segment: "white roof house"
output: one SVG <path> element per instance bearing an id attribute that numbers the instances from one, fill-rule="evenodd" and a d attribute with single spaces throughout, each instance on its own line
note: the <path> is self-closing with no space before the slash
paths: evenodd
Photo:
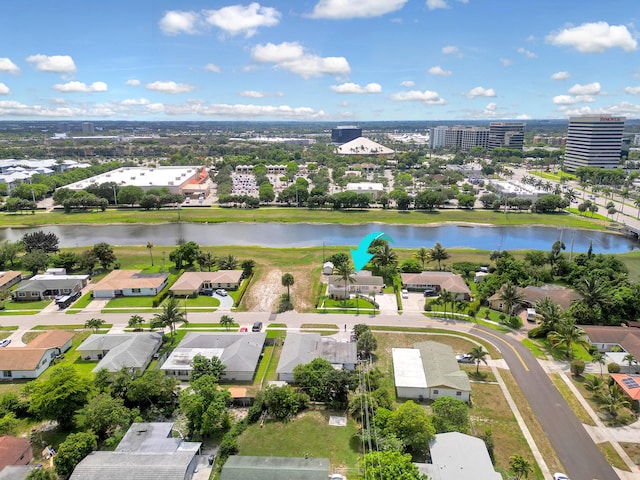
<path id="1" fill-rule="evenodd" d="M 392 348 L 392 357 L 394 369 L 394 379 L 396 387 L 397 396 L 403 398 L 428 398 L 428 386 L 423 366 L 420 350 L 411 348 Z"/>
<path id="2" fill-rule="evenodd" d="M 341 145 L 336 148 L 337 153 L 341 155 L 387 155 L 395 153 L 393 150 L 364 137 L 359 137 Z"/>
<path id="3" fill-rule="evenodd" d="M 425 474 L 432 480 L 459 480 L 464 479 L 485 480 L 501 480 L 502 476 L 495 471 L 485 443 L 482 439 L 457 432 L 449 432 L 435 435 L 431 443 L 430 449 L 432 464 L 417 464 L 420 473 Z"/>

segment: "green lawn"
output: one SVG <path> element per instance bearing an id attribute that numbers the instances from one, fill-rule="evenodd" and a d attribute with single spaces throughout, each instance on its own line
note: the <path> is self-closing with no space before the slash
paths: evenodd
<path id="1" fill-rule="evenodd" d="M 150 296 L 138 297 L 121 296 L 123 297 L 112 298 L 105 306 L 105 308 L 115 308 L 138 307 L 146 307 L 151 308 L 154 297 Z"/>
<path id="2" fill-rule="evenodd" d="M 71 308 L 78 309 L 82 309 L 88 306 L 89 304 L 93 299 L 92 292 L 89 292 L 85 294 L 80 298 L 73 304 L 72 304 Z"/>
<path id="3" fill-rule="evenodd" d="M 72 347 L 68 351 L 64 353 L 64 358 L 58 361 L 56 365 L 71 365 L 81 374 L 85 376 L 92 376 L 91 370 L 98 364 L 95 360 L 91 362 L 82 360 L 78 351 L 77 352 L 77 347 L 93 332 L 87 331 L 83 332 L 74 332 L 74 336 L 72 340 Z M 44 371 L 38 380 L 43 380 L 49 377 L 55 366 L 53 366 Z"/>
<path id="4" fill-rule="evenodd" d="M 22 302 L 6 301 L 5 304 L 5 310 L 9 311 L 14 310 L 28 310 L 39 311 L 48 306 L 51 302 L 51 300 L 43 300 L 41 301 L 32 301 L 30 302 L 26 301 Z"/>
<path id="5" fill-rule="evenodd" d="M 336 415 L 344 416 L 344 412 L 331 412 L 307 411 L 289 422 L 273 421 L 267 421 L 261 429 L 260 423 L 251 425 L 238 439 L 240 455 L 302 457 L 306 455 L 317 458 L 329 458 L 332 470 L 339 467 L 354 469 L 358 468 L 360 440 L 356 437 L 357 428 L 354 422 L 350 419 L 345 427 L 328 426 L 329 415 Z"/>
<path id="6" fill-rule="evenodd" d="M 331 335 L 339 332 L 340 330 L 338 326 L 334 324 L 302 324 L 300 328 L 301 332 L 317 332 L 322 334 L 320 335 Z"/>
<path id="7" fill-rule="evenodd" d="M 202 296 L 200 295 L 195 297 L 190 297 L 186 300 L 186 304 L 187 308 L 192 307 L 219 307 L 220 301 L 216 298 L 209 296 Z M 181 305 L 184 305 L 184 300 L 181 300 Z"/>

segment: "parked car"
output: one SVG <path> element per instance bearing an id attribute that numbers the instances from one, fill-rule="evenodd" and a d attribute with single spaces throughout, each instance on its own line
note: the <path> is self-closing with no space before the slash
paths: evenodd
<path id="1" fill-rule="evenodd" d="M 568 476 L 566 474 L 559 472 L 557 472 L 553 474 L 553 479 L 556 480 L 570 480 Z"/>
<path id="2" fill-rule="evenodd" d="M 228 295 L 228 292 L 224 289 L 218 289 L 214 292 L 218 295 L 223 297 Z"/>
<path id="3" fill-rule="evenodd" d="M 11 342 L 11 340 L 9 339 L 4 339 L 0 341 L 0 347 L 4 347 L 8 346 Z"/>
<path id="4" fill-rule="evenodd" d="M 211 296 L 213 293 L 213 289 L 202 289 L 199 293 L 199 295 L 207 296 Z"/>
<path id="5" fill-rule="evenodd" d="M 244 333 L 244 332 L 248 332 L 248 328 L 246 327 L 241 327 L 239 331 L 239 332 Z"/>
<path id="6" fill-rule="evenodd" d="M 252 332 L 259 332 L 262 330 L 262 326 L 263 326 L 262 322 L 255 322 L 252 327 Z"/>
<path id="7" fill-rule="evenodd" d="M 404 289 L 401 290 L 401 295 L 403 299 L 408 299 L 409 297 L 409 295 L 408 290 Z"/>
<path id="8" fill-rule="evenodd" d="M 473 359 L 471 355 L 469 354 L 458 354 L 460 355 L 456 355 L 456 358 L 457 362 L 462 363 L 473 363 Z"/>
<path id="9" fill-rule="evenodd" d="M 428 287 L 424 289 L 424 296 L 427 297 L 432 296 L 436 296 L 437 294 L 436 290 L 435 289 L 431 287 Z"/>

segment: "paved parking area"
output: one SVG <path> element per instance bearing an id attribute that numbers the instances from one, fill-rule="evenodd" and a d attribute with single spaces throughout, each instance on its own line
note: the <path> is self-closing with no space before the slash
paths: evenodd
<path id="1" fill-rule="evenodd" d="M 402 299 L 403 311 L 406 312 L 424 312 L 424 308 L 425 298 L 422 292 L 409 292 L 408 295 L 409 298 L 405 299 L 405 298 Z"/>
<path id="2" fill-rule="evenodd" d="M 381 312 L 386 313 L 397 312 L 397 305 L 396 298 L 394 293 L 385 293 L 383 294 L 377 294 L 375 298 L 376 302 L 379 304 Z"/>

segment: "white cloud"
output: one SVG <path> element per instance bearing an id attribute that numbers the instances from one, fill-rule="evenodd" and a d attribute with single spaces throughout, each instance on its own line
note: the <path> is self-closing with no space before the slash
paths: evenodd
<path id="1" fill-rule="evenodd" d="M 64 84 L 55 84 L 52 88 L 58 91 L 66 93 L 84 93 L 105 92 L 109 89 L 105 82 L 98 81 L 88 85 L 82 82 L 76 81 L 71 81 Z"/>
<path id="2" fill-rule="evenodd" d="M 516 116 L 517 121 L 518 120 L 530 120 L 532 117 L 530 115 L 526 114 L 520 114 Z"/>
<path id="3" fill-rule="evenodd" d="M 600 21 L 601 22 L 585 23 L 579 26 L 566 28 L 548 35 L 546 37 L 547 42 L 557 46 L 565 46 L 572 47 L 582 53 L 601 53 L 608 49 L 615 48 L 620 48 L 626 51 L 634 51 L 637 47 L 637 42 L 629 31 L 625 25 L 610 25 L 606 22 Z"/>
<path id="4" fill-rule="evenodd" d="M 221 71 L 219 67 L 217 65 L 213 64 L 210 63 L 210 64 L 205 65 L 204 70 L 216 73 L 221 73 Z"/>
<path id="5" fill-rule="evenodd" d="M 319 0 L 310 16 L 313 18 L 343 19 L 350 18 L 358 18 L 377 17 L 401 9 L 408 0 L 360 0 L 356 2 L 349 0 Z"/>
<path id="6" fill-rule="evenodd" d="M 243 91 L 239 93 L 240 96 L 254 98 L 262 98 L 266 96 L 266 94 L 265 93 L 251 90 L 252 91 Z"/>
<path id="7" fill-rule="evenodd" d="M 509 59 L 505 58 L 501 58 L 500 61 L 501 62 L 503 66 L 507 67 L 512 65 L 514 63 Z"/>
<path id="8" fill-rule="evenodd" d="M 568 93 L 576 95 L 598 95 L 601 90 L 601 86 L 599 82 L 594 82 L 592 83 L 583 85 L 579 84 L 573 85 L 568 91 Z"/>
<path id="9" fill-rule="evenodd" d="M 415 101 L 424 103 L 430 105 L 442 105 L 447 104 L 445 100 L 439 96 L 437 92 L 427 90 L 423 91 L 413 90 L 406 92 L 400 92 L 392 95 L 391 99 L 395 101 Z"/>
<path id="10" fill-rule="evenodd" d="M 517 49 L 518 53 L 525 55 L 526 57 L 532 59 L 532 58 L 536 58 L 539 56 L 533 52 L 526 49 L 522 47 L 521 47 Z"/>
<path id="11" fill-rule="evenodd" d="M 142 98 L 138 98 L 140 99 L 126 99 L 121 102 L 120 101 L 121 105 L 126 106 L 139 106 L 148 105 L 151 103 L 148 99 Z"/>
<path id="12" fill-rule="evenodd" d="M 452 71 L 448 71 L 443 69 L 439 66 L 435 66 L 430 68 L 429 67 L 428 73 L 432 75 L 443 76 L 448 76 L 452 75 Z"/>
<path id="13" fill-rule="evenodd" d="M 381 93 L 382 89 L 381 85 L 377 83 L 370 83 L 364 86 L 354 83 L 344 83 L 340 85 L 334 85 L 330 87 L 334 92 L 342 94 L 362 94 Z"/>
<path id="14" fill-rule="evenodd" d="M 426 0 L 426 4 L 429 10 L 440 9 L 444 9 L 449 8 L 449 6 L 446 1 L 447 0 Z"/>
<path id="15" fill-rule="evenodd" d="M 415 86 L 415 82 L 413 81 L 407 80 L 409 81 L 404 81 L 400 83 L 401 88 L 402 87 L 411 88 Z"/>
<path id="16" fill-rule="evenodd" d="M 0 58 L 0 72 L 3 72 L 15 74 L 20 72 L 20 68 L 12 61 L 8 58 L 4 57 L 6 58 Z"/>
<path id="17" fill-rule="evenodd" d="M 198 30 L 199 17 L 197 13 L 184 11 L 166 11 L 159 23 L 159 26 L 162 32 L 167 35 L 177 35 L 182 33 L 189 34 L 195 34 Z"/>
<path id="18" fill-rule="evenodd" d="M 494 89 L 491 88 L 487 89 L 481 86 L 477 86 L 479 87 L 475 87 L 464 95 L 469 98 L 482 97 L 496 97 L 496 93 Z"/>
<path id="19" fill-rule="evenodd" d="M 133 86 L 138 86 L 141 84 L 140 80 L 134 79 L 130 79 L 125 82 L 126 85 Z"/>
<path id="20" fill-rule="evenodd" d="M 343 57 L 321 57 L 316 55 L 305 53 L 304 49 L 298 42 L 285 42 L 276 45 L 271 43 L 255 46 L 252 51 L 252 59 L 258 63 L 275 63 L 275 68 L 283 68 L 301 76 L 305 79 L 318 76 L 325 74 L 334 75 L 341 75 L 350 73 L 350 67 L 348 61 Z"/>
<path id="21" fill-rule="evenodd" d="M 216 10 L 204 10 L 203 14 L 207 23 L 223 30 L 232 36 L 243 34 L 248 38 L 256 34 L 259 27 L 271 27 L 276 25 L 280 22 L 281 13 L 273 7 L 263 7 L 258 2 L 253 2 L 247 6 L 239 5 L 232 5 Z"/>
<path id="22" fill-rule="evenodd" d="M 40 54 L 28 56 L 26 60 L 34 65 L 38 71 L 58 73 L 71 73 L 76 71 L 76 66 L 71 56 L 65 55 L 60 55 L 48 56 Z"/>
<path id="23" fill-rule="evenodd" d="M 570 73 L 566 71 L 560 71 L 552 74 L 550 78 L 553 80 L 560 81 L 570 78 Z"/>
<path id="24" fill-rule="evenodd" d="M 632 95 L 636 95 L 640 94 L 640 86 L 635 86 L 637 87 L 625 87 L 624 89 L 625 93 Z"/>
<path id="25" fill-rule="evenodd" d="M 148 90 L 155 91 L 162 93 L 173 94 L 178 94 L 193 91 L 196 87 L 192 85 L 184 83 L 177 83 L 173 81 L 157 81 L 150 83 L 146 84 L 145 88 Z"/>
<path id="26" fill-rule="evenodd" d="M 445 54 L 453 54 L 460 55 L 459 48 L 456 46 L 449 45 L 442 48 L 442 53 Z"/>
<path id="27" fill-rule="evenodd" d="M 155 113 L 164 113 L 168 115 L 178 115 L 182 116 L 195 114 L 210 117 L 252 118 L 257 117 L 284 118 L 322 118 L 326 114 L 321 110 L 317 111 L 309 107 L 291 107 L 286 105 L 278 106 L 266 106 L 239 104 L 232 105 L 228 104 L 207 104 L 196 102 L 192 102 L 181 105 L 170 105 L 154 104 Z"/>
<path id="28" fill-rule="evenodd" d="M 567 105 L 579 103 L 591 103 L 595 101 L 594 97 L 587 95 L 578 95 L 574 96 L 570 95 L 559 95 L 553 97 L 552 101 L 554 104 Z"/>
<path id="29" fill-rule="evenodd" d="M 497 105 L 495 102 L 491 102 L 486 105 L 484 109 L 481 113 L 482 116 L 487 117 L 496 117 L 498 114 L 498 110 Z"/>
<path id="30" fill-rule="evenodd" d="M 0 83 L 0 95 L 6 95 L 10 93 L 10 88 L 3 83 Z"/>

